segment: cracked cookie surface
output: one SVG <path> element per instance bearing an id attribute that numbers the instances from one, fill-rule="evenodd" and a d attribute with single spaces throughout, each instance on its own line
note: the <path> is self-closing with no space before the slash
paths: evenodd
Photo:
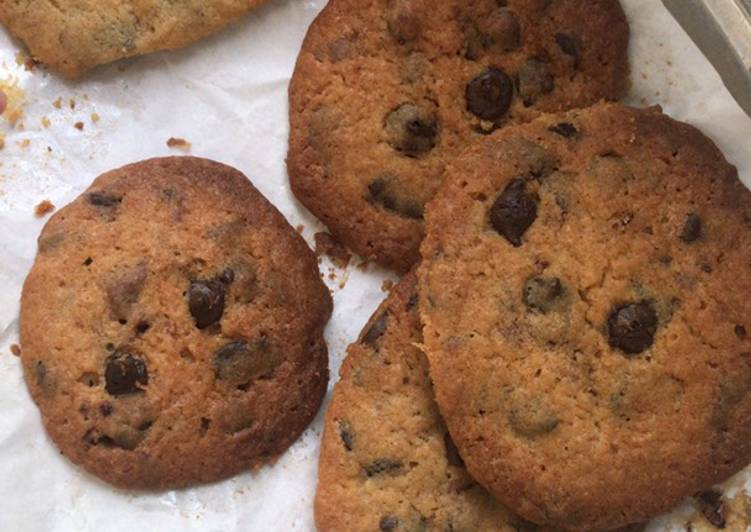
<path id="1" fill-rule="evenodd" d="M 445 165 L 469 144 L 502 127 L 527 122 L 543 113 L 588 106 L 602 99 L 618 99 L 628 85 L 628 24 L 617 0 L 484 0 L 433 2 L 426 0 L 331 0 L 309 29 L 290 86 L 290 147 L 287 161 L 292 189 L 301 202 L 326 224 L 334 236 L 363 257 L 404 273 L 417 261 L 423 232 L 423 209 L 439 185 Z"/>
<path id="2" fill-rule="evenodd" d="M 154 51 L 181 48 L 201 39 L 236 21 L 262 4 L 265 0 L 147 0 L 115 2 L 111 0 L 0 0 L 0 21 L 14 35 L 27 45 L 33 57 L 70 78 L 78 77 L 91 68 L 123 58 L 146 54 Z"/>
<path id="3" fill-rule="evenodd" d="M 751 346 L 747 333 L 751 323 L 751 195 L 714 144 L 696 129 L 668 118 L 655 108 L 643 110 L 604 104 L 586 110 L 546 116 L 520 128 L 502 131 L 466 151 L 447 171 L 446 181 L 427 211 L 427 232 L 419 274 L 424 340 L 438 403 L 471 474 L 499 499 L 530 521 L 578 530 L 613 527 L 648 519 L 739 470 L 751 460 Z"/>
<path id="4" fill-rule="evenodd" d="M 239 171 L 215 162 L 191 157 L 151 159 L 98 176 L 89 189 L 50 219 L 39 237 L 39 253 L 22 291 L 20 327 L 24 376 L 49 434 L 67 458 L 116 486 L 141 489 L 170 488 L 217 480 L 274 460 L 294 441 L 318 412 L 328 381 L 327 349 L 322 334 L 331 312 L 331 296 L 321 281 L 314 254 L 280 214 Z"/>

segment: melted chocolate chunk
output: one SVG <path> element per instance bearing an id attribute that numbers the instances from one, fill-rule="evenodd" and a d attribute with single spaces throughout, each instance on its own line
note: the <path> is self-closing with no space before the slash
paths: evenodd
<path id="1" fill-rule="evenodd" d="M 503 236 L 515 247 L 519 247 L 523 244 L 521 238 L 537 218 L 537 198 L 526 191 L 526 183 L 519 178 L 511 182 L 497 199 L 490 210 L 490 221 L 492 226 L 499 234 Z"/>
<path id="2" fill-rule="evenodd" d="M 397 517 L 390 515 L 386 515 L 381 518 L 379 522 L 379 529 L 383 532 L 391 532 L 397 529 L 399 525 L 399 520 Z"/>
<path id="3" fill-rule="evenodd" d="M 630 303 L 618 306 L 611 313 L 608 319 L 608 325 L 609 345 L 631 355 L 639 354 L 647 349 L 653 344 L 658 322 L 656 311 L 651 303 L 647 301 L 643 301 L 636 303 Z"/>
<path id="4" fill-rule="evenodd" d="M 466 87 L 465 96 L 467 108 L 471 113 L 484 120 L 494 121 L 504 116 L 510 108 L 514 92 L 511 78 L 503 71 L 494 67 L 490 67 L 484 72 L 475 77 Z"/>
<path id="5" fill-rule="evenodd" d="M 377 347 L 377 343 L 384 334 L 386 330 L 389 315 L 388 312 L 383 312 L 372 324 L 366 333 L 364 334 L 360 343 L 365 346 L 373 348 Z"/>
<path id="6" fill-rule="evenodd" d="M 439 131 L 438 120 L 434 112 L 425 109 L 413 104 L 408 103 L 400 106 L 394 110 L 386 117 L 385 124 L 386 130 L 389 136 L 389 143 L 396 150 L 410 157 L 416 158 L 432 150 L 436 145 Z"/>
<path id="7" fill-rule="evenodd" d="M 217 379 L 239 387 L 247 389 L 251 381 L 271 374 L 281 364 L 282 360 L 276 350 L 271 348 L 268 341 L 263 337 L 251 344 L 245 341 L 235 341 L 225 345 L 214 354 L 214 371 Z"/>
<path id="8" fill-rule="evenodd" d="M 341 421 L 339 424 L 340 433 L 340 437 L 346 450 L 351 451 L 353 450 L 354 442 L 354 433 L 350 424 L 346 421 Z"/>
<path id="9" fill-rule="evenodd" d="M 691 212 L 687 217 L 681 230 L 680 239 L 685 243 L 693 243 L 701 237 L 703 224 L 702 223 L 702 219 L 697 215 Z"/>
<path id="10" fill-rule="evenodd" d="M 578 43 L 574 36 L 564 33 L 557 33 L 555 36 L 555 41 L 563 52 L 571 58 L 574 69 L 578 69 L 581 62 L 581 58 Z"/>
<path id="11" fill-rule="evenodd" d="M 227 285 L 221 278 L 206 280 L 197 280 L 191 281 L 188 293 L 188 302 L 189 310 L 195 321 L 196 326 L 200 329 L 204 329 L 217 322 L 221 319 L 224 310 Z"/>
<path id="12" fill-rule="evenodd" d="M 528 107 L 533 105 L 540 96 L 552 92 L 554 88 L 554 78 L 548 62 L 535 58 L 530 58 L 521 66 L 518 75 L 518 91 L 524 103 Z"/>
<path id="13" fill-rule="evenodd" d="M 573 124 L 564 122 L 553 125 L 549 129 L 550 131 L 566 138 L 570 139 L 574 139 L 578 137 L 579 133 L 577 129 Z"/>
<path id="14" fill-rule="evenodd" d="M 121 203 L 122 197 L 107 193 L 103 192 L 92 192 L 87 195 L 88 200 L 91 205 L 103 207 L 114 207 Z"/>
<path id="15" fill-rule="evenodd" d="M 399 472 L 403 465 L 401 462 L 386 458 L 381 458 L 364 467 L 367 476 L 371 477 L 383 474 L 393 474 Z"/>
<path id="16" fill-rule="evenodd" d="M 555 308 L 562 299 L 564 295 L 564 289 L 560 279 L 553 277 L 536 276 L 527 280 L 524 287 L 522 297 L 525 304 L 529 309 L 544 314 L 546 314 Z"/>
<path id="17" fill-rule="evenodd" d="M 117 351 L 107 358 L 105 369 L 105 389 L 111 395 L 115 396 L 133 394 L 143 391 L 142 386 L 148 385 L 149 379 L 146 365 L 142 358 L 127 352 L 121 351 Z"/>
<path id="18" fill-rule="evenodd" d="M 377 178 L 368 185 L 368 193 L 367 200 L 372 203 L 381 205 L 384 209 L 410 219 L 423 219 L 424 208 L 418 201 L 408 198 L 398 192 L 398 185 L 393 177 L 384 175 Z"/>

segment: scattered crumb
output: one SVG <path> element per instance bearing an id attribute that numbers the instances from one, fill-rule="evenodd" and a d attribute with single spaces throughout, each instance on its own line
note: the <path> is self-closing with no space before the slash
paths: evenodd
<path id="1" fill-rule="evenodd" d="M 26 138 L 27 139 L 23 139 L 17 142 L 18 146 L 22 148 L 27 148 L 30 144 L 30 139 Z"/>
<path id="2" fill-rule="evenodd" d="M 75 109 L 76 105 L 76 103 L 74 99 L 70 99 L 69 101 L 69 105 L 70 109 Z"/>
<path id="3" fill-rule="evenodd" d="M 16 63 L 19 67 L 23 65 L 26 71 L 33 71 L 40 63 L 30 56 L 24 52 L 20 51 L 16 53 L 15 58 Z"/>
<path id="4" fill-rule="evenodd" d="M 62 105 L 62 99 L 63 98 L 59 97 L 52 103 L 53 107 L 57 109 L 61 109 Z"/>
<path id="5" fill-rule="evenodd" d="M 191 146 L 189 142 L 182 138 L 170 137 L 166 143 L 169 148 L 173 148 L 178 149 L 185 151 L 189 151 Z"/>
<path id="6" fill-rule="evenodd" d="M 56 207 L 55 207 L 53 203 L 48 200 L 44 200 L 35 206 L 35 214 L 37 217 L 41 217 L 49 213 L 54 211 Z"/>
<path id="7" fill-rule="evenodd" d="M 10 351 L 14 356 L 19 357 L 21 354 L 21 350 L 19 345 L 15 344 L 11 344 L 10 347 Z"/>
<path id="8" fill-rule="evenodd" d="M 333 281 L 334 280 L 336 279 L 336 273 L 333 271 L 331 271 L 328 275 L 328 279 Z"/>
<path id="9" fill-rule="evenodd" d="M 339 268 L 344 269 L 348 266 L 351 259 L 351 255 L 348 250 L 332 237 L 330 234 L 321 232 L 314 235 L 315 243 L 315 252 L 319 257 L 324 254 L 328 255 L 334 264 Z"/>
<path id="10" fill-rule="evenodd" d="M 98 123 L 100 119 L 100 115 L 97 113 L 95 112 L 91 114 L 91 121 L 96 124 L 97 123 Z"/>
<path id="11" fill-rule="evenodd" d="M 74 124 L 74 127 L 80 131 L 84 130 L 84 126 L 83 122 L 79 121 Z"/>
<path id="12" fill-rule="evenodd" d="M 41 121 L 43 127 L 45 128 L 49 128 L 51 124 L 50 120 L 46 117 L 43 117 Z"/>
<path id="13" fill-rule="evenodd" d="M 5 144 L 5 136 L 4 134 L 0 134 L 0 150 L 4 148 Z"/>
<path id="14" fill-rule="evenodd" d="M 301 234 L 303 233 L 305 228 L 304 225 L 300 224 L 295 227 L 297 228 L 295 228 L 298 233 Z"/>
<path id="15" fill-rule="evenodd" d="M 22 107 L 25 100 L 25 95 L 23 91 L 17 84 L 18 80 L 15 78 L 9 77 L 4 80 L 0 80 L 0 113 L 14 128 L 19 122 L 23 116 L 23 111 Z"/>
<path id="16" fill-rule="evenodd" d="M 370 260 L 365 259 L 357 265 L 357 267 L 360 271 L 365 272 L 368 270 L 370 264 Z"/>
<path id="17" fill-rule="evenodd" d="M 716 500 L 702 501 L 700 496 L 695 502 L 696 512 L 685 524 L 686 529 L 695 532 L 712 532 L 718 529 L 735 530 L 747 530 L 751 520 L 751 502 L 746 491 L 741 487 L 732 499 L 717 492 L 718 498 Z"/>
<path id="18" fill-rule="evenodd" d="M 384 280 L 381 286 L 381 290 L 384 292 L 389 292 L 392 288 L 394 284 L 393 281 L 386 279 L 388 280 Z"/>

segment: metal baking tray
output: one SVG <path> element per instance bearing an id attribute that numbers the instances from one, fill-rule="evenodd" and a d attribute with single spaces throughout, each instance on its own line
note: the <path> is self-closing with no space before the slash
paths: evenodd
<path id="1" fill-rule="evenodd" d="M 751 117 L 751 0 L 662 0 L 666 7 L 689 35 L 718 72 L 727 88 L 746 113 Z"/>

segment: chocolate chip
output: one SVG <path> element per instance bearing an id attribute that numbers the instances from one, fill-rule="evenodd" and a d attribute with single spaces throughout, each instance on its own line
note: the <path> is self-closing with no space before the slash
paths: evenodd
<path id="1" fill-rule="evenodd" d="M 405 103 L 390 112 L 385 121 L 385 127 L 389 137 L 389 144 L 396 150 L 410 157 L 415 158 L 428 152 L 434 148 L 437 142 L 439 129 L 437 117 L 434 112 L 410 103 Z"/>
<path id="2" fill-rule="evenodd" d="M 734 329 L 734 331 L 739 340 L 744 340 L 747 336 L 747 332 L 744 326 L 740 325 L 736 325 Z"/>
<path id="3" fill-rule="evenodd" d="M 151 328 L 150 324 L 146 321 L 139 321 L 136 325 L 135 329 L 137 334 L 140 335 L 144 334 L 146 332 Z"/>
<path id="4" fill-rule="evenodd" d="M 445 453 L 448 464 L 455 467 L 461 468 L 465 468 L 465 464 L 458 450 L 449 433 L 447 432 L 444 436 Z"/>
<path id="5" fill-rule="evenodd" d="M 726 528 L 727 516 L 727 509 L 724 502 L 722 494 L 714 490 L 698 493 L 695 497 L 699 509 L 702 514 L 710 524 L 717 528 L 722 529 Z"/>
<path id="6" fill-rule="evenodd" d="M 564 33 L 557 33 L 555 36 L 555 40 L 561 50 L 572 59 L 573 69 L 579 69 L 581 59 L 578 42 L 577 42 L 576 38 L 571 35 Z"/>
<path id="7" fill-rule="evenodd" d="M 107 403 L 102 403 L 100 406 L 100 410 L 101 414 L 103 417 L 107 417 L 111 415 L 113 411 L 113 408 L 111 404 Z"/>
<path id="8" fill-rule="evenodd" d="M 122 197 L 115 196 L 115 195 L 103 192 L 92 192 L 87 195 L 88 200 L 91 205 L 105 207 L 113 207 L 118 205 L 122 201 Z"/>
<path id="9" fill-rule="evenodd" d="M 539 400 L 534 399 L 532 400 L 520 401 L 513 404 L 508 415 L 508 421 L 513 431 L 517 434 L 526 438 L 536 438 L 547 434 L 555 430 L 560 422 L 559 417 L 545 404 Z"/>
<path id="10" fill-rule="evenodd" d="M 113 355 L 109 356 L 106 361 L 105 374 L 105 389 L 109 394 L 114 396 L 125 395 L 142 392 L 141 386 L 147 386 L 149 381 L 147 368 L 145 363 L 141 357 L 122 351 L 116 351 Z"/>
<path id="11" fill-rule="evenodd" d="M 37 387 L 44 387 L 47 374 L 47 369 L 45 364 L 41 361 L 37 361 L 36 366 L 35 364 L 34 369 L 36 380 Z"/>
<path id="12" fill-rule="evenodd" d="M 226 287 L 225 283 L 217 279 L 210 280 L 197 280 L 191 281 L 188 293 L 188 302 L 189 310 L 195 321 L 196 326 L 200 329 L 204 329 L 217 322 L 221 319 L 224 310 Z"/>
<path id="13" fill-rule="evenodd" d="M 143 290 L 148 273 L 148 268 L 142 263 L 132 267 L 115 271 L 111 273 L 105 287 L 106 294 L 111 316 L 117 320 L 127 320 L 131 311 L 132 306 L 138 301 Z"/>
<path id="14" fill-rule="evenodd" d="M 366 346 L 373 348 L 377 347 L 377 343 L 386 331 L 388 318 L 389 316 L 388 312 L 383 312 L 370 326 L 367 331 L 363 336 L 360 344 Z"/>
<path id="15" fill-rule="evenodd" d="M 350 424 L 346 421 L 340 421 L 339 425 L 340 433 L 340 437 L 346 450 L 351 451 L 353 450 L 354 442 L 354 433 Z"/>
<path id="16" fill-rule="evenodd" d="M 216 378 L 231 385 L 247 388 L 250 382 L 256 379 L 264 377 L 272 373 L 282 361 L 281 356 L 270 346 L 268 341 L 264 336 L 252 343 L 244 341 L 235 341 L 227 344 L 218 350 L 214 356 L 214 369 Z"/>
<path id="17" fill-rule="evenodd" d="M 386 458 L 381 458 L 364 467 L 364 470 L 368 477 L 371 477 L 383 474 L 393 474 L 401 470 L 403 465 L 401 462 Z"/>
<path id="18" fill-rule="evenodd" d="M 515 247 L 519 247 L 523 244 L 521 238 L 537 217 L 537 205 L 538 199 L 533 195 L 526 192 L 526 183 L 519 178 L 511 182 L 497 199 L 490 210 L 490 221 L 492 226 L 499 234 L 503 236 Z"/>
<path id="19" fill-rule="evenodd" d="M 466 104 L 469 111 L 483 120 L 494 121 L 506 114 L 511 105 L 513 94 L 513 82 L 501 69 L 491 67 L 477 76 L 467 85 L 465 93 Z"/>
<path id="20" fill-rule="evenodd" d="M 396 516 L 389 515 L 381 517 L 379 524 L 379 529 L 383 532 L 391 532 L 397 529 L 399 525 L 399 520 Z"/>
<path id="21" fill-rule="evenodd" d="M 546 314 L 558 306 L 564 295 L 564 290 L 560 279 L 553 277 L 536 276 L 527 280 L 524 287 L 522 297 L 525 304 L 529 309 L 544 314 Z"/>
<path id="22" fill-rule="evenodd" d="M 573 124 L 564 122 L 553 125 L 547 129 L 552 132 L 569 139 L 577 138 L 579 133 L 577 129 Z"/>
<path id="23" fill-rule="evenodd" d="M 518 74 L 518 91 L 525 105 L 529 107 L 534 104 L 541 95 L 549 93 L 554 89 L 554 78 L 548 62 L 535 58 L 529 58 L 520 68 Z"/>
<path id="24" fill-rule="evenodd" d="M 420 203 L 413 199 L 403 197 L 398 192 L 398 187 L 393 176 L 384 175 L 377 178 L 368 185 L 368 194 L 367 199 L 369 202 L 379 204 L 385 209 L 410 219 L 423 219 L 424 207 Z"/>
<path id="25" fill-rule="evenodd" d="M 608 319 L 609 346 L 619 349 L 627 354 L 638 354 L 649 348 L 653 343 L 658 321 L 656 312 L 652 304 L 647 301 L 624 304 L 617 307 L 612 311 Z"/>
<path id="26" fill-rule="evenodd" d="M 387 8 L 386 19 L 388 30 L 391 35 L 398 43 L 403 44 L 416 40 L 419 36 L 420 32 L 420 22 L 421 18 L 410 0 L 390 0 Z"/>
<path id="27" fill-rule="evenodd" d="M 698 215 L 691 213 L 686 218 L 680 234 L 680 239 L 685 243 L 693 243 L 701 237 L 703 224 L 701 219 Z"/>

